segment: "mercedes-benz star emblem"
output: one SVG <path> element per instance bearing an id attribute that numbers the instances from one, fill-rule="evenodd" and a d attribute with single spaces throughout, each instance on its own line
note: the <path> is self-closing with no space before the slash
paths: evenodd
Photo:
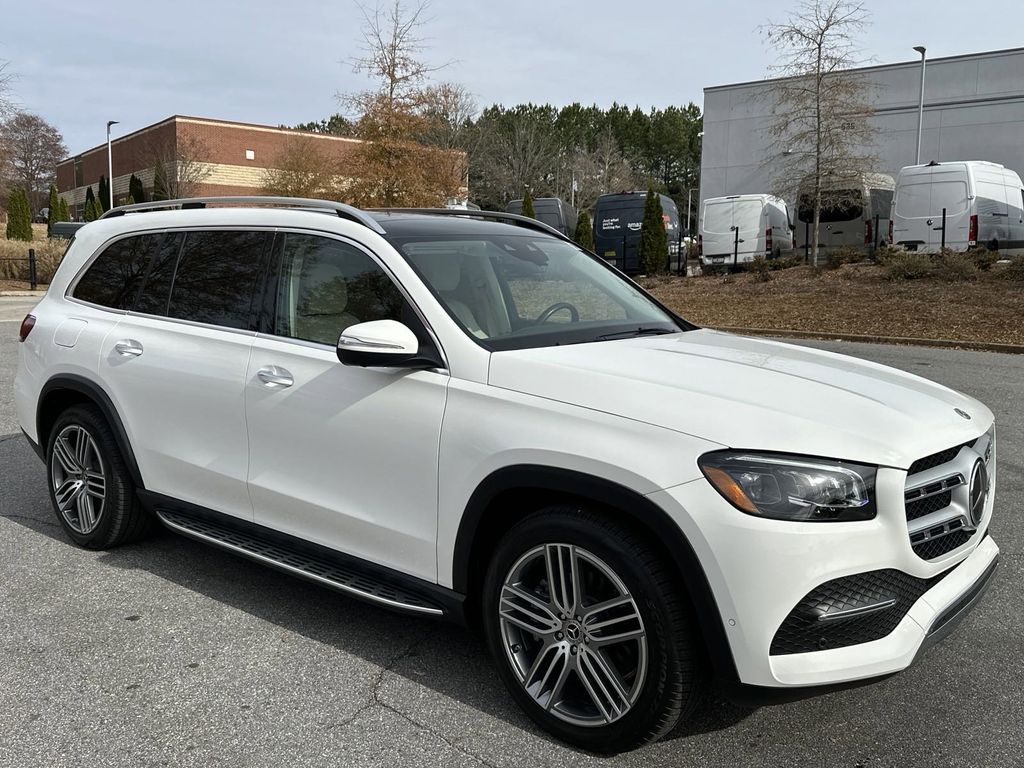
<path id="1" fill-rule="evenodd" d="M 567 625 L 565 631 L 567 636 L 572 642 L 576 642 L 580 639 L 581 633 L 581 628 L 576 623 L 572 622 Z"/>
<path id="2" fill-rule="evenodd" d="M 987 471 L 983 462 L 979 459 L 975 464 L 972 472 L 969 489 L 969 507 L 972 523 L 976 526 L 980 523 L 984 512 L 988 485 Z"/>
<path id="3" fill-rule="evenodd" d="M 954 411 L 960 416 L 965 419 L 969 420 L 971 419 L 971 415 L 965 411 L 959 408 L 955 408 Z"/>

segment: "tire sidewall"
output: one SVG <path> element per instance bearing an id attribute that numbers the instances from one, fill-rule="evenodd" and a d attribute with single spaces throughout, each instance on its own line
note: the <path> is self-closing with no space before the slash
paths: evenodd
<path id="1" fill-rule="evenodd" d="M 643 740 L 641 734 L 649 732 L 665 707 L 666 690 L 680 675 L 683 661 L 663 596 L 650 575 L 640 568 L 621 544 L 602 530 L 572 516 L 573 507 L 551 509 L 518 525 L 502 540 L 495 551 L 485 577 L 482 605 L 482 619 L 486 642 L 506 686 L 526 713 L 545 730 L 570 743 L 597 752 L 615 752 L 630 748 Z M 639 609 L 647 635 L 648 664 L 642 690 L 629 713 L 613 723 L 594 727 L 575 726 L 545 712 L 524 689 L 506 656 L 498 618 L 498 605 L 502 584 L 512 564 L 528 550 L 543 543 L 571 543 L 597 556 L 622 579 Z"/>

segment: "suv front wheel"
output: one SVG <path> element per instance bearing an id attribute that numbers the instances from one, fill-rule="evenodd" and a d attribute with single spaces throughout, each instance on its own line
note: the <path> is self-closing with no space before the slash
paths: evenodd
<path id="1" fill-rule="evenodd" d="M 50 433 L 46 454 L 50 496 L 59 522 L 71 539 L 81 546 L 91 549 L 105 549 L 135 540 L 149 529 L 149 518 L 136 497 L 134 484 L 111 430 L 100 411 L 91 405 L 78 405 L 65 410 L 57 419 Z"/>
<path id="2" fill-rule="evenodd" d="M 542 510 L 521 521 L 505 535 L 497 548 L 484 581 L 483 618 L 488 645 L 508 689 L 527 713 L 544 729 L 577 746 L 600 752 L 619 752 L 656 739 L 668 732 L 692 708 L 698 690 L 696 652 L 692 623 L 675 576 L 649 544 L 627 528 L 601 516 L 576 507 L 556 506 Z"/>

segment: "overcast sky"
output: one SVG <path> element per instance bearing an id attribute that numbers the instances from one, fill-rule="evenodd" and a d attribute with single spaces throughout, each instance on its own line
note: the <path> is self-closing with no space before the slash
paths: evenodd
<path id="1" fill-rule="evenodd" d="M 0 0 L 0 60 L 7 60 L 17 107 L 41 114 L 61 131 L 73 155 L 104 141 L 106 120 L 116 118 L 115 137 L 177 113 L 277 125 L 318 119 L 340 110 L 335 94 L 363 89 L 369 82 L 352 72 L 350 59 L 358 54 L 361 18 L 354 1 L 272 0 L 174 0 L 168 3 L 139 0 L 62 1 Z M 616 101 L 645 108 L 692 102 L 702 106 L 703 87 L 763 78 L 773 57 L 758 26 L 785 18 L 788 4 L 748 0 L 681 1 L 677 0 L 590 0 L 586 2 L 433 0 L 425 33 L 430 39 L 429 61 L 454 61 L 439 77 L 466 85 L 481 104 L 533 102 L 607 104 Z M 864 54 L 880 64 L 915 59 L 912 46 L 924 43 L 935 57 L 1015 47 L 1024 43 L 1024 4 L 997 0 L 986 5 L 984 17 L 1001 23 L 982 23 L 970 4 L 945 0 L 915 3 L 866 0 L 874 21 L 863 37 Z"/>

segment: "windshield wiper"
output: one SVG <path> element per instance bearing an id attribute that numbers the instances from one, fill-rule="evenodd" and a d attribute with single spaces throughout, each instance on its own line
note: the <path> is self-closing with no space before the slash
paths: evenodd
<path id="1" fill-rule="evenodd" d="M 618 338 L 625 338 L 649 335 L 657 335 L 670 334 L 678 332 L 661 327 L 645 327 L 642 326 L 622 331 L 609 333 L 597 336 L 597 340 L 606 340 Z"/>

